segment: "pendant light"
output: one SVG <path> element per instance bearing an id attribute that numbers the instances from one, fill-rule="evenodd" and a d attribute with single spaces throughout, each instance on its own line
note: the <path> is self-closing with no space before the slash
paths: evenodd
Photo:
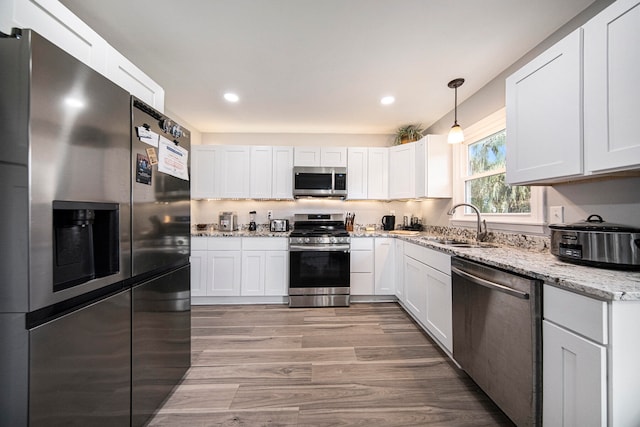
<path id="1" fill-rule="evenodd" d="M 448 144 L 455 144 L 460 143 L 464 141 L 464 134 L 462 129 L 457 122 L 457 88 L 463 84 L 465 80 L 462 78 L 458 78 L 449 82 L 448 85 L 449 88 L 453 88 L 455 92 L 454 111 L 454 124 L 451 129 L 448 135 Z"/>

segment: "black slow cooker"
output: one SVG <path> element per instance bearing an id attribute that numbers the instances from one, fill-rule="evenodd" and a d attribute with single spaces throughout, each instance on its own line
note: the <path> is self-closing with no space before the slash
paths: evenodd
<path id="1" fill-rule="evenodd" d="M 599 267 L 634 270 L 640 270 L 640 228 L 605 222 L 600 215 L 590 215 L 586 220 L 570 224 L 555 224 L 549 225 L 551 232 L 551 253 L 561 259 L 566 261 Z"/>

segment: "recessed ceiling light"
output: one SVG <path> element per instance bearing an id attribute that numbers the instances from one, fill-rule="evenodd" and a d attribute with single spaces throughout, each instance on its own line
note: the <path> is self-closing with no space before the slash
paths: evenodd
<path id="1" fill-rule="evenodd" d="M 237 94 L 228 92 L 230 93 L 224 93 L 224 97 L 228 102 L 232 102 L 234 103 L 239 101 L 239 97 Z"/>
<path id="2" fill-rule="evenodd" d="M 381 97 L 380 103 L 384 105 L 389 105 L 394 103 L 395 101 L 395 97 L 391 96 L 386 96 L 382 98 Z"/>

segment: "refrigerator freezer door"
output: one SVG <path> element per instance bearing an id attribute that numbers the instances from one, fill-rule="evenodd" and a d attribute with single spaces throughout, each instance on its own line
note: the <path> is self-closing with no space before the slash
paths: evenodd
<path id="1" fill-rule="evenodd" d="M 132 271 L 133 276 L 166 270 L 175 267 L 188 264 L 190 253 L 190 182 L 159 171 L 153 157 L 159 154 L 156 135 L 172 141 L 177 141 L 179 147 L 190 152 L 190 132 L 181 128 L 182 136 L 172 135 L 166 124 L 170 119 L 133 97 L 132 98 L 131 166 L 132 188 Z M 155 147 L 152 139 L 140 138 L 140 127 L 147 128 L 155 137 Z M 165 132 L 163 127 L 169 131 Z"/>

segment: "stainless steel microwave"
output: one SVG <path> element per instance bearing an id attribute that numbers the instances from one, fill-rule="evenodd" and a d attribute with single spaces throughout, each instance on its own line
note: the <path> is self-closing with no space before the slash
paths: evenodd
<path id="1" fill-rule="evenodd" d="M 293 195 L 295 198 L 306 197 L 325 197 L 346 198 L 347 194 L 347 168 L 343 167 L 293 167 Z"/>

